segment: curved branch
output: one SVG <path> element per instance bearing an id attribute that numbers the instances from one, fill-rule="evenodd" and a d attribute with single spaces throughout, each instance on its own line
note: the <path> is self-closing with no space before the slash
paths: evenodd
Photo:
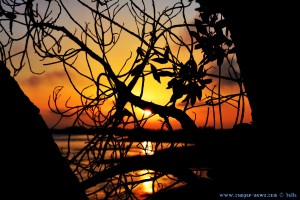
<path id="1" fill-rule="evenodd" d="M 175 148 L 162 151 L 158 152 L 151 156 L 136 156 L 125 158 L 120 160 L 119 164 L 113 167 L 107 169 L 103 171 L 99 172 L 92 177 L 83 181 L 81 186 L 85 189 L 90 188 L 104 181 L 108 178 L 113 177 L 116 175 L 133 171 L 145 169 L 149 169 L 158 171 L 163 172 L 166 174 L 172 174 L 176 176 L 187 183 L 194 184 L 200 179 L 188 168 L 196 166 L 203 165 L 202 167 L 206 167 L 201 163 L 201 159 L 198 160 L 199 156 L 194 157 L 195 151 L 195 147 L 184 147 L 182 148 Z M 172 155 L 180 155 L 176 157 Z M 178 165 L 179 162 L 183 165 Z M 193 158 L 197 158 L 196 160 Z"/>
<path id="2" fill-rule="evenodd" d="M 141 98 L 130 93 L 128 97 L 128 99 L 132 104 L 141 108 L 141 109 L 145 109 L 147 108 L 151 109 L 153 113 L 157 113 L 158 114 L 162 117 L 170 116 L 174 118 L 179 121 L 183 129 L 188 130 L 195 130 L 198 128 L 197 127 L 194 122 L 186 113 L 181 110 L 176 108 L 173 106 L 163 106 L 150 102 L 141 99 Z"/>

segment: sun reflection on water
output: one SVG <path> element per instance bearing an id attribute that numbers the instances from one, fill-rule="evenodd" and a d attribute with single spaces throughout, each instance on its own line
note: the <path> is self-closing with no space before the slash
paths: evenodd
<path id="1" fill-rule="evenodd" d="M 142 141 L 143 150 L 146 155 L 153 155 L 154 153 L 152 145 L 153 144 L 149 141 L 144 141 L 143 143 Z"/>
<path id="2" fill-rule="evenodd" d="M 139 185 L 138 188 L 138 189 L 140 193 L 151 194 L 153 191 L 153 181 L 151 180 L 144 182 Z M 153 177 L 150 174 L 155 172 L 151 170 L 147 170 L 145 169 L 143 170 L 139 170 L 139 173 L 144 174 L 144 175 L 139 178 L 142 180 L 150 179 Z"/>
<path id="3" fill-rule="evenodd" d="M 149 169 L 142 169 L 131 172 L 128 172 L 127 181 L 132 181 L 132 185 L 129 188 L 133 193 L 136 198 L 140 200 L 147 199 L 150 195 L 168 187 L 171 186 L 174 188 L 179 187 L 186 184 L 178 180 L 178 178 L 170 174 L 163 174 L 158 171 L 154 171 Z M 154 152 L 166 148 L 168 148 L 168 144 L 161 144 L 161 146 L 157 146 L 157 143 L 149 141 L 142 141 L 133 143 L 128 154 L 129 157 L 136 156 L 141 156 L 154 155 Z M 103 187 L 107 184 L 103 182 L 98 184 L 94 187 L 88 189 L 86 193 L 93 194 L 89 196 L 89 200 L 104 199 L 106 194 L 105 194 L 104 190 L 98 190 Z M 77 135 L 72 138 L 71 153 L 75 153 L 82 149 L 86 143 L 87 139 L 86 135 Z M 67 135 L 56 135 L 55 138 L 57 144 L 62 151 L 66 151 L 68 142 L 68 138 Z M 118 176 L 115 176 L 116 179 L 106 186 L 107 188 L 111 189 L 115 186 Z M 111 159 L 110 155 L 114 151 L 111 149 L 107 149 L 105 157 L 107 160 Z M 88 164 L 89 160 L 86 158 L 81 161 L 81 164 Z M 86 171 L 81 174 L 84 178 L 89 176 Z M 71 165 L 73 170 L 75 166 Z M 205 176 L 205 173 L 200 175 Z M 124 190 L 123 186 L 121 189 Z"/>

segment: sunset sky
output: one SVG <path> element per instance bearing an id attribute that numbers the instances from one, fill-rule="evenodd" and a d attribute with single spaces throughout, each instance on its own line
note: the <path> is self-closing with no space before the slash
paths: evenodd
<path id="1" fill-rule="evenodd" d="M 41 114 L 50 128 L 57 122 L 59 116 L 50 111 L 48 104 L 48 100 L 53 91 L 56 86 L 63 86 L 61 101 L 61 106 L 71 96 L 69 104 L 78 104 L 80 99 L 72 87 L 64 69 L 62 64 L 44 65 L 46 63 L 50 63 L 50 60 L 41 61 L 39 57 L 32 51 L 32 57 L 30 61 L 34 71 L 38 73 L 44 72 L 42 75 L 32 74 L 27 66 L 15 77 L 24 92 L 37 107 L 39 107 Z M 123 32 L 116 46 L 108 53 L 109 62 L 116 74 L 118 73 L 132 52 L 134 57 L 137 48 L 140 44 L 138 40 Z M 161 78 L 161 84 L 154 80 L 152 76 L 147 76 L 145 82 L 145 86 L 143 99 L 145 100 L 164 105 L 169 101 L 173 91 L 166 89 L 169 78 Z M 63 1 L 63 2 L 76 19 L 79 24 L 83 24 L 86 21 L 91 21 L 91 13 L 87 12 L 75 3 L 75 1 Z M 232 127 L 236 116 L 236 109 L 226 103 L 222 107 L 223 125 L 226 129 Z M 120 24 L 124 23 L 124 26 L 136 33 L 135 21 L 125 7 L 118 15 L 116 19 Z M 188 114 L 194 119 L 195 112 L 197 115 L 196 121 L 198 126 L 203 126 L 209 108 L 205 106 L 189 111 Z M 78 76 L 74 71 L 70 70 L 69 72 L 78 88 L 82 89 L 90 85 L 89 81 Z M 70 30 L 70 32 L 74 32 L 75 28 L 64 12 L 56 24 L 64 26 Z M 226 94 L 235 93 L 238 89 L 237 85 L 224 81 L 222 84 L 222 92 Z M 188 13 L 188 22 L 194 23 L 194 19 L 198 17 L 199 13 L 193 10 L 200 5 L 193 2 L 192 6 L 185 11 Z M 147 121 L 145 128 L 151 128 L 158 129 L 161 125 L 160 118 L 156 115 Z M 79 70 L 83 73 L 88 75 L 89 73 L 84 56 L 80 56 L 76 62 Z M 174 1 L 155 1 L 157 12 L 161 12 L 165 7 L 174 5 Z M 246 99 L 244 122 L 251 122 L 250 109 Z M 61 121 L 61 123 L 56 127 L 61 128 L 72 125 L 72 119 Z M 176 34 L 188 39 L 187 32 L 182 29 L 177 29 Z M 185 63 L 190 56 L 187 52 L 182 51 L 180 57 Z M 91 62 L 95 74 L 100 73 L 101 69 L 98 68 L 99 64 Z M 139 95 L 141 82 L 132 90 L 132 93 Z M 213 62 L 210 66 L 210 73 L 218 71 Z M 65 46 L 61 49 L 71 48 L 73 44 L 64 42 Z M 85 91 L 91 95 L 96 91 L 92 88 Z M 210 118 L 208 125 L 213 126 L 212 114 L 210 113 Z M 132 64 L 133 60 L 132 58 L 125 67 L 123 71 Z M 137 115 L 140 116 L 144 113 L 142 110 L 137 109 Z M 216 127 L 220 128 L 219 120 L 217 117 L 216 122 Z M 173 121 L 174 127 L 180 128 L 179 124 Z M 199 61 L 201 57 L 201 51 L 195 51 L 199 56 Z M 97 47 L 91 46 L 91 47 L 97 53 Z M 179 23 L 181 19 L 177 19 L 173 21 Z M 174 50 L 175 46 L 170 46 L 171 50 Z M 228 73 L 225 69 L 223 75 Z M 216 114 L 219 110 L 215 107 Z M 217 83 L 211 82 L 212 86 Z M 145 6 L 150 8 L 151 4 Z M 156 67 L 163 67 L 156 64 Z M 151 3 L 149 0 L 144 2 Z M 198 102 L 199 105 L 204 102 Z M 211 107 L 209 112 L 213 111 Z M 53 9 L 55 12 L 55 5 Z"/>

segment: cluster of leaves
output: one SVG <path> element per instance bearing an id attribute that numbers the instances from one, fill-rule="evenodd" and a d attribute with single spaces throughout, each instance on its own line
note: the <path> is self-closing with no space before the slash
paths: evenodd
<path id="1" fill-rule="evenodd" d="M 230 36 L 227 26 L 227 21 L 220 14 L 211 12 L 206 7 L 202 7 L 195 9 L 200 12 L 200 18 L 195 20 L 196 31 L 190 30 L 189 33 L 196 41 L 193 43 L 196 50 L 201 49 L 203 54 L 203 58 L 198 65 L 192 55 L 186 63 L 179 62 L 172 65 L 173 70 L 167 69 L 168 70 L 158 69 L 154 64 L 150 64 L 153 77 L 156 81 L 161 82 L 161 77 L 170 77 L 171 79 L 168 83 L 167 89 L 173 89 L 173 94 L 171 97 L 170 101 L 175 106 L 176 101 L 186 95 L 182 102 L 185 102 L 194 106 L 197 100 L 201 101 L 203 90 L 207 84 L 211 83 L 213 79 L 205 79 L 207 69 L 204 68 L 208 63 L 216 61 L 217 65 L 221 67 L 225 58 L 227 58 L 228 54 L 235 54 L 235 48 Z M 166 64 L 173 59 L 169 58 L 171 53 L 169 46 L 166 46 L 162 55 L 152 59 L 151 60 L 160 64 Z M 144 56 L 144 51 L 138 48 L 137 53 Z"/>
<path id="2" fill-rule="evenodd" d="M 225 57 L 229 54 L 235 53 L 235 49 L 232 41 L 230 37 L 229 31 L 227 27 L 227 20 L 221 17 L 221 15 L 217 13 L 211 13 L 210 10 L 203 7 L 195 9 L 200 12 L 201 19 L 195 19 L 196 31 L 190 31 L 190 35 L 195 38 L 197 42 L 194 49 L 202 49 L 204 56 L 203 60 L 202 60 L 201 64 L 205 64 L 217 60 L 217 66 L 221 66 L 223 62 Z"/>
<path id="3" fill-rule="evenodd" d="M 185 63 L 173 64 L 172 67 L 172 72 L 164 70 L 158 71 L 156 67 L 151 63 L 151 71 L 153 75 L 154 79 L 160 83 L 160 77 L 170 77 L 172 78 L 168 83 L 167 89 L 172 89 L 173 93 L 169 101 L 174 105 L 176 101 L 186 95 L 182 102 L 191 103 L 192 107 L 195 104 L 197 99 L 200 101 L 202 97 L 202 91 L 206 85 L 212 82 L 212 79 L 203 79 L 206 75 L 206 71 L 204 68 L 204 63 L 198 66 L 196 62 L 193 57 L 189 57 L 191 58 Z M 170 50 L 169 46 L 167 46 L 163 55 L 163 57 L 158 57 L 151 60 L 161 64 L 167 64 L 168 62 Z"/>

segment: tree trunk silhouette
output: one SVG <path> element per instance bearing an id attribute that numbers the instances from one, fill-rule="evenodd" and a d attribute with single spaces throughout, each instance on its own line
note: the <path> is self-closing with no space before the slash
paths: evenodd
<path id="1" fill-rule="evenodd" d="M 85 191 L 80 188 L 79 181 L 70 168 L 66 160 L 64 159 L 52 137 L 46 124 L 40 114 L 38 109 L 22 91 L 15 79 L 10 76 L 10 72 L 1 60 L 0 71 L 1 103 L 2 118 L 1 116 L 2 139 L 3 143 L 1 146 L 2 162 L 2 172 L 5 176 L 1 190 L 6 193 L 5 197 L 9 196 L 12 199 L 28 199 L 37 200 L 41 199 L 62 200 L 83 200 L 87 199 Z"/>
<path id="2" fill-rule="evenodd" d="M 251 15 L 252 11 L 257 11 L 254 6 L 249 5 L 242 2 L 238 2 L 229 0 L 225 1 L 216 0 L 212 1 L 202 0 L 197 0 L 201 7 L 205 7 L 214 13 L 220 13 L 224 16 L 227 21 L 227 25 L 230 31 L 236 49 L 237 59 L 241 72 L 243 78 L 243 82 L 245 87 L 251 108 L 252 114 L 252 122 L 255 127 L 261 127 L 265 124 L 264 111 L 263 107 L 260 100 L 262 93 L 258 93 L 259 86 L 263 85 L 261 74 L 262 65 L 255 57 L 260 55 L 259 49 L 261 44 L 253 44 L 253 41 L 256 41 L 257 36 L 255 35 L 260 35 L 261 33 L 257 28 L 264 20 L 261 15 L 259 17 Z M 254 35 L 249 34 L 250 30 L 255 30 Z M 247 12 L 248 9 L 250 12 Z"/>
<path id="3" fill-rule="evenodd" d="M 289 32 L 285 32 L 283 23 L 279 24 L 275 17 L 283 10 L 289 10 L 292 5 L 286 3 L 284 8 L 274 5 L 263 5 L 258 1 L 251 1 L 251 2 L 227 0 L 228 1 L 216 0 L 196 0 L 201 6 L 205 6 L 209 9 L 222 14 L 227 21 L 230 32 L 237 51 L 237 59 L 241 71 L 246 92 L 251 106 L 253 123 L 255 127 L 255 131 L 245 141 L 244 145 L 239 148 L 239 156 L 235 153 L 229 157 L 234 158 L 234 162 L 229 162 L 226 157 L 223 161 L 229 165 L 224 164 L 219 166 L 220 174 L 225 177 L 221 189 L 225 189 L 226 184 L 229 189 L 234 187 L 250 191 L 270 192 L 267 186 L 270 184 L 275 185 L 271 190 L 272 192 L 287 191 L 295 190 L 295 185 L 297 169 L 295 161 L 295 155 L 297 143 L 293 131 L 296 125 L 294 117 L 290 117 L 291 115 L 289 111 L 295 107 L 286 107 L 285 103 L 279 103 L 281 94 L 284 89 L 284 94 L 291 94 L 293 86 L 290 84 L 296 80 L 288 77 L 292 74 L 287 75 L 283 69 L 289 62 L 290 52 L 286 45 L 290 42 L 287 38 L 292 38 Z M 290 17 L 286 13 L 279 16 L 282 21 L 291 21 Z M 228 184 L 229 178 L 237 181 L 232 184 Z M 250 184 L 254 180 L 255 186 Z M 286 89 L 282 88 L 287 84 Z"/>

